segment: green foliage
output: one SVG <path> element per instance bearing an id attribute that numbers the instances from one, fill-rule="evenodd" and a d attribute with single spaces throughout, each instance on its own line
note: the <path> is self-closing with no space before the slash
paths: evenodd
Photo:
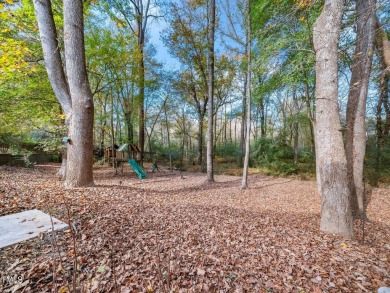
<path id="1" fill-rule="evenodd" d="M 378 142 L 375 136 L 369 136 L 367 140 L 364 175 L 368 183 L 373 186 L 377 186 L 381 183 L 390 183 L 389 179 L 390 177 L 390 136 L 387 140 L 382 146 L 378 147 Z"/>
<path id="2" fill-rule="evenodd" d="M 265 163 L 272 163 L 277 161 L 293 159 L 293 148 L 280 140 L 275 140 L 267 138 L 263 138 L 258 140 L 255 144 L 255 148 L 257 152 L 257 159 L 260 164 Z"/>
<path id="3" fill-rule="evenodd" d="M 47 134 L 55 133 L 57 128 L 62 125 L 63 117 L 60 107 L 52 91 L 43 62 L 42 52 L 32 2 L 27 0 L 23 0 L 17 4 L 4 8 L 0 13 L 0 56 L 0 133 L 12 136 L 11 146 L 16 152 L 24 147 L 19 147 L 31 141 L 36 142 L 33 134 L 40 131 Z M 61 23 L 61 15 L 56 13 L 56 21 Z M 54 9 L 59 5 L 53 4 Z"/>
<path id="4" fill-rule="evenodd" d="M 229 142 L 229 143 L 218 145 L 217 146 L 215 150 L 215 155 L 220 157 L 227 158 L 236 158 L 240 155 L 240 151 L 237 144 Z"/>
<path id="5" fill-rule="evenodd" d="M 320 1 L 298 1 L 286 0 L 276 1 L 266 0 L 255 2 L 253 9 L 253 23 L 256 33 L 258 48 L 256 48 L 253 68 L 258 78 L 258 82 L 255 89 L 256 97 L 261 98 L 265 95 L 269 94 L 276 90 L 290 86 L 294 86 L 303 83 L 313 84 L 314 80 L 314 52 L 312 44 L 312 32 L 313 24 L 320 12 Z"/>
<path id="6" fill-rule="evenodd" d="M 155 153 L 156 151 L 156 156 L 161 160 L 169 160 L 169 155 L 171 155 L 172 159 L 177 159 L 179 158 L 179 154 L 180 146 L 176 143 L 172 143 L 170 149 L 167 144 L 165 144 L 158 140 L 153 140 L 152 143 L 152 148 Z"/>
<path id="7" fill-rule="evenodd" d="M 301 173 L 314 172 L 314 158 L 312 153 L 307 150 L 300 150 L 298 157 L 298 164 L 294 164 L 294 151 L 292 147 L 285 143 L 280 137 L 276 139 L 262 138 L 255 142 L 254 160 L 257 166 L 263 169 L 265 168 L 269 170 L 271 174 L 288 175 Z"/>

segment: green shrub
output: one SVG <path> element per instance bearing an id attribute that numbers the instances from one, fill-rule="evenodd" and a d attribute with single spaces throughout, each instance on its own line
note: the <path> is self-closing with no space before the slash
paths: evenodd
<path id="1" fill-rule="evenodd" d="M 234 143 L 226 143 L 228 144 L 217 145 L 216 149 L 215 150 L 215 154 L 216 156 L 225 157 L 236 157 L 241 154 L 240 153 L 239 147 Z"/>

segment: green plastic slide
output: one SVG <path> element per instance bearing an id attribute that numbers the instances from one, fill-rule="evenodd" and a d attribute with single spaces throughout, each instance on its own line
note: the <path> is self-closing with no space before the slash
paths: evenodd
<path id="1" fill-rule="evenodd" d="M 146 174 L 142 168 L 138 165 L 134 159 L 129 159 L 128 162 L 133 170 L 135 171 L 139 178 L 139 179 L 143 179 L 147 178 Z"/>

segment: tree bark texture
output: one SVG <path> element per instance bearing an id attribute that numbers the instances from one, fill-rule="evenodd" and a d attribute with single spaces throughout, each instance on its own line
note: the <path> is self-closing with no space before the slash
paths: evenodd
<path id="1" fill-rule="evenodd" d="M 299 148 L 299 124 L 298 120 L 299 110 L 299 103 L 297 97 L 297 91 L 295 87 L 294 86 L 293 93 L 293 100 L 296 113 L 295 111 L 294 115 L 297 117 L 295 117 L 295 121 L 292 124 L 293 143 L 294 153 L 294 164 L 296 165 L 298 164 Z"/>
<path id="2" fill-rule="evenodd" d="M 247 99 L 246 95 L 247 91 L 247 77 L 245 72 L 244 89 L 244 91 L 242 101 L 242 118 L 240 128 L 240 135 L 239 150 L 240 150 L 238 158 L 238 166 L 241 167 L 243 166 L 243 160 L 245 144 L 245 137 L 246 115 L 247 111 L 246 107 L 247 103 Z M 247 52 L 244 53 L 247 55 Z"/>
<path id="3" fill-rule="evenodd" d="M 167 135 L 168 150 L 169 154 L 169 163 L 171 173 L 173 171 L 172 158 L 171 144 L 170 139 L 170 130 L 168 117 L 167 110 L 167 100 L 164 101 L 163 109 L 164 107 L 165 120 Z"/>
<path id="4" fill-rule="evenodd" d="M 200 165 L 201 166 L 203 162 L 203 124 L 204 116 L 201 114 L 199 114 L 198 134 L 198 165 Z"/>
<path id="5" fill-rule="evenodd" d="M 383 29 L 377 17 L 375 15 L 375 27 L 377 31 L 379 45 L 381 50 L 381 58 L 383 62 L 386 66 L 385 71 L 388 72 L 390 71 L 390 44 L 386 33 Z"/>
<path id="6" fill-rule="evenodd" d="M 376 128 L 377 142 L 376 165 L 376 169 L 381 171 L 382 165 L 382 150 L 386 142 L 390 127 L 390 114 L 388 101 L 389 99 L 389 76 L 386 74 L 384 74 L 380 82 L 380 88 L 379 99 L 377 103 L 376 110 Z M 382 114 L 383 108 L 387 108 L 386 115 L 386 119 L 383 119 Z M 376 186 L 378 182 L 375 182 Z"/>
<path id="7" fill-rule="evenodd" d="M 382 64 L 382 72 L 380 80 L 380 86 L 379 99 L 377 103 L 376 110 L 376 128 L 377 142 L 376 165 L 377 170 L 381 170 L 382 166 L 382 150 L 388 137 L 390 129 L 390 114 L 389 91 L 389 81 L 390 59 L 390 44 L 384 31 L 380 24 L 378 19 L 376 17 L 376 31 L 377 35 L 376 44 L 376 48 Z M 378 183 L 379 175 L 374 183 L 376 184 Z M 383 117 L 383 110 L 385 114 L 385 117 Z"/>
<path id="8" fill-rule="evenodd" d="M 353 237 L 353 221 L 349 198 L 349 193 L 347 173 L 347 165 L 339 115 L 338 94 L 338 46 L 340 34 L 341 17 L 343 12 L 344 0 L 326 0 L 323 9 L 314 26 L 314 34 L 313 39 L 316 58 L 316 147 L 322 191 L 322 204 L 320 229 L 325 232 L 337 234 L 346 237 Z"/>
<path id="9" fill-rule="evenodd" d="M 68 84 L 65 75 L 62 63 L 55 24 L 51 6 L 51 0 L 34 0 L 34 10 L 36 15 L 44 57 L 45 65 L 49 80 L 53 90 L 66 116 L 65 122 L 65 126 L 68 131 L 72 110 L 72 104 Z M 57 174 L 61 179 L 66 179 L 67 150 L 65 149 L 62 153 L 62 164 Z"/>
<path id="10" fill-rule="evenodd" d="M 209 27 L 208 50 L 208 118 L 207 141 L 207 182 L 214 182 L 213 163 L 213 149 L 214 145 L 213 141 L 214 135 L 213 136 L 214 124 L 214 43 L 215 21 L 215 0 L 211 0 L 209 6 Z"/>
<path id="11" fill-rule="evenodd" d="M 34 0 L 34 8 L 37 19 L 44 57 L 45 65 L 51 85 L 56 96 L 61 105 L 62 108 L 66 115 L 67 119 L 69 119 L 72 111 L 72 105 L 71 98 L 63 67 L 57 35 L 50 0 Z"/>
<path id="12" fill-rule="evenodd" d="M 141 166 L 143 162 L 144 151 L 145 139 L 145 112 L 144 108 L 145 90 L 145 78 L 144 55 L 144 44 L 142 39 L 142 42 L 139 44 L 140 48 L 140 52 L 141 52 L 139 68 L 140 72 L 139 82 L 138 113 L 139 117 L 138 118 L 139 121 L 138 126 L 138 146 L 141 153 L 140 156 Z"/>
<path id="13" fill-rule="evenodd" d="M 366 102 L 373 56 L 375 33 L 375 14 L 376 0 L 356 0 L 357 27 L 357 39 L 353 63 L 352 70 L 346 116 L 347 121 L 346 138 L 346 151 L 348 176 L 351 198 L 352 213 L 355 218 L 365 217 L 364 210 L 364 195 L 363 170 L 366 142 Z"/>
<path id="14" fill-rule="evenodd" d="M 126 112 L 124 116 L 125 116 L 125 119 L 127 127 L 127 142 L 131 144 L 133 144 L 134 139 L 133 138 L 133 125 L 132 116 L 132 112 Z"/>
<path id="15" fill-rule="evenodd" d="M 241 188 L 245 190 L 248 186 L 248 171 L 249 167 L 250 147 L 251 120 L 251 29 L 250 6 L 250 0 L 247 0 L 247 42 L 246 40 L 247 46 L 246 50 L 247 54 L 247 71 L 246 76 L 247 80 L 246 85 L 246 97 L 247 101 L 246 110 L 246 119 L 247 117 L 246 126 L 245 149 L 245 153 L 243 169 L 243 174 Z"/>
<path id="16" fill-rule="evenodd" d="M 65 55 L 69 87 L 72 100 L 72 115 L 70 125 L 70 141 L 68 149 L 68 159 L 66 183 L 66 187 L 76 187 L 93 185 L 93 176 L 92 172 L 93 160 L 93 124 L 94 110 L 92 96 L 87 76 L 85 55 L 84 38 L 83 11 L 83 2 L 80 0 L 64 0 L 64 33 Z"/>
<path id="17" fill-rule="evenodd" d="M 383 70 L 380 82 L 380 100 L 383 107 L 386 115 L 383 127 L 383 138 L 385 142 L 389 134 L 390 130 L 390 105 L 388 97 L 389 93 L 389 87 L 390 65 L 390 44 L 386 34 L 383 29 L 380 25 L 377 19 L 377 26 L 378 30 L 377 31 L 381 37 L 381 42 L 379 50 L 380 52 L 380 57 L 382 61 Z"/>

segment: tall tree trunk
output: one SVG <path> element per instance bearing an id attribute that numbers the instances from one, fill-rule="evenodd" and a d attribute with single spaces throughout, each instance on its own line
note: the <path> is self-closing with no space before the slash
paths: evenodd
<path id="1" fill-rule="evenodd" d="M 165 100 L 163 107 L 164 108 L 165 120 L 167 135 L 168 150 L 169 154 L 169 161 L 170 169 L 171 173 L 173 171 L 172 160 L 171 148 L 170 133 L 169 128 L 170 130 L 169 124 L 167 112 L 167 100 Z"/>
<path id="2" fill-rule="evenodd" d="M 350 190 L 352 213 L 355 218 L 365 217 L 364 202 L 363 170 L 366 142 L 366 102 L 373 55 L 375 34 L 375 14 L 376 0 L 356 0 L 357 28 L 357 39 L 353 63 L 352 70 L 346 116 L 347 123 L 346 136 L 346 150 L 348 177 Z"/>
<path id="3" fill-rule="evenodd" d="M 309 86 L 307 82 L 305 82 L 305 101 L 307 113 L 307 116 L 309 120 L 310 133 L 311 149 L 312 153 L 315 154 L 315 147 L 314 128 L 314 122 L 313 111 L 311 105 L 310 99 Z"/>
<path id="4" fill-rule="evenodd" d="M 203 119 L 204 119 L 202 114 L 199 114 L 198 134 L 198 165 L 202 166 L 203 158 Z"/>
<path id="5" fill-rule="evenodd" d="M 58 39 L 51 6 L 51 0 L 34 0 L 34 8 L 37 19 L 44 57 L 46 70 L 53 90 L 60 104 L 68 119 L 70 117 L 72 109 L 72 102 L 68 84 L 66 80 L 59 48 Z"/>
<path id="6" fill-rule="evenodd" d="M 293 130 L 294 134 L 293 139 L 294 157 L 294 164 L 296 165 L 298 164 L 299 146 L 299 124 L 296 120 L 293 124 Z"/>
<path id="7" fill-rule="evenodd" d="M 229 139 L 230 143 L 233 143 L 232 126 L 233 115 L 232 117 L 233 107 L 230 99 L 230 105 L 229 120 Z"/>
<path id="8" fill-rule="evenodd" d="M 110 121 L 111 137 L 111 141 L 112 159 L 112 164 L 114 171 L 115 169 L 115 174 L 117 174 L 116 167 L 117 167 L 116 158 L 115 138 L 114 116 L 114 96 L 112 90 L 111 92 L 111 106 Z"/>
<path id="9" fill-rule="evenodd" d="M 207 182 L 214 182 L 213 162 L 214 146 L 213 140 L 214 120 L 214 42 L 215 20 L 215 0 L 210 0 L 209 9 L 209 20 L 208 59 L 208 118 L 207 141 Z"/>
<path id="10" fill-rule="evenodd" d="M 223 117 L 224 123 L 223 121 L 224 125 L 224 129 L 222 130 L 224 130 L 223 143 L 226 148 L 227 142 L 227 111 L 226 113 L 227 109 L 227 105 L 225 105 L 224 108 L 224 119 Z"/>
<path id="11" fill-rule="evenodd" d="M 376 164 L 376 169 L 378 173 L 382 167 L 381 156 L 382 158 L 382 150 L 387 138 L 386 129 L 386 121 L 383 121 L 382 114 L 382 110 L 383 110 L 382 106 L 388 101 L 389 93 L 389 78 L 387 74 L 384 74 L 381 79 L 380 84 L 380 88 L 379 99 L 376 108 L 376 129 L 377 141 Z"/>
<path id="12" fill-rule="evenodd" d="M 344 0 L 326 0 L 322 11 L 314 26 L 314 32 L 313 41 L 316 55 L 316 148 L 318 155 L 319 172 L 322 190 L 322 198 L 321 221 L 320 227 L 321 231 L 332 233 L 348 237 L 353 237 L 353 221 L 351 208 L 349 198 L 349 193 L 347 173 L 347 165 L 342 135 L 339 115 L 338 94 L 338 46 L 340 34 L 341 19 L 343 11 Z"/>
<path id="13" fill-rule="evenodd" d="M 140 72 L 139 91 L 138 112 L 139 116 L 138 118 L 139 122 L 138 127 L 139 125 L 138 134 L 138 146 L 141 153 L 140 156 L 141 166 L 143 162 L 144 151 L 145 139 L 145 113 L 144 106 L 145 84 L 145 78 L 144 57 L 144 52 L 143 43 L 139 45 L 142 47 L 140 49 L 141 53 L 140 62 L 139 67 L 140 65 Z"/>
<path id="14" fill-rule="evenodd" d="M 237 117 L 233 120 L 235 121 L 234 124 L 234 142 L 236 146 L 237 140 Z"/>
<path id="15" fill-rule="evenodd" d="M 34 0 L 34 9 L 37 19 L 40 36 L 43 52 L 46 70 L 53 90 L 66 116 L 66 118 L 64 123 L 66 127 L 66 131 L 69 132 L 69 126 L 72 110 L 72 102 L 67 81 L 65 77 L 62 60 L 61 58 L 58 41 L 56 29 L 51 6 L 51 0 Z M 62 179 L 66 179 L 67 151 L 65 148 L 62 154 L 62 164 L 58 174 Z"/>
<path id="16" fill-rule="evenodd" d="M 125 119 L 127 127 L 127 142 L 131 144 L 133 144 L 134 140 L 134 136 L 133 131 L 134 133 L 133 127 L 132 116 L 132 112 L 126 112 L 124 116 L 125 116 Z"/>
<path id="17" fill-rule="evenodd" d="M 265 138 L 266 136 L 266 129 L 265 112 L 264 102 L 264 98 L 263 96 L 260 100 L 260 122 L 261 134 L 261 138 Z"/>
<path id="18" fill-rule="evenodd" d="M 298 164 L 299 146 L 299 124 L 298 120 L 299 110 L 299 105 L 296 92 L 297 92 L 296 87 L 294 87 L 293 92 L 293 98 L 295 109 L 295 114 L 294 112 L 295 117 L 294 121 L 292 125 L 293 138 L 294 158 L 294 164 L 296 165 Z"/>
<path id="19" fill-rule="evenodd" d="M 246 105 L 247 112 L 246 114 L 247 118 L 246 127 L 245 150 L 245 156 L 244 161 L 243 174 L 241 188 L 245 190 L 248 186 L 248 171 L 249 167 L 250 147 L 251 120 L 251 16 L 250 14 L 251 10 L 250 4 L 250 0 L 247 0 L 247 46 L 246 50 L 247 54 L 247 72 L 246 74 L 247 78 L 246 87 L 247 107 Z"/>
<path id="20" fill-rule="evenodd" d="M 72 113 L 69 132 L 71 141 L 68 148 L 68 155 L 66 183 L 66 187 L 77 187 L 93 185 L 93 174 L 92 170 L 93 164 L 93 125 L 94 109 L 91 91 L 87 76 L 85 56 L 84 37 L 83 10 L 83 2 L 80 0 L 64 0 L 64 31 L 65 57 L 67 69 L 67 75 L 72 102 Z"/>
<path id="21" fill-rule="evenodd" d="M 239 152 L 238 162 L 238 166 L 241 167 L 243 166 L 243 160 L 245 144 L 245 128 L 246 124 L 245 123 L 247 111 L 246 107 L 247 103 L 247 96 L 246 98 L 247 90 L 247 86 L 248 88 L 247 81 L 248 79 L 246 74 L 245 73 L 244 90 L 242 101 L 242 118 L 240 132 Z M 246 53 L 247 56 L 247 50 L 245 53 Z"/>
<path id="22" fill-rule="evenodd" d="M 100 149 L 103 150 L 104 150 L 105 142 L 105 133 L 106 123 L 107 105 L 107 97 L 105 96 L 103 103 L 105 103 L 101 106 L 103 106 L 103 115 L 102 113 L 103 118 L 101 120 L 100 137 Z"/>
<path id="23" fill-rule="evenodd" d="M 220 123 L 221 127 L 219 131 L 217 130 L 218 126 L 218 112 L 216 112 L 213 118 L 213 128 L 214 128 L 213 133 L 214 137 L 213 140 L 213 152 L 212 156 L 214 160 L 215 156 L 215 151 L 217 148 L 217 144 L 219 145 L 220 145 L 220 143 L 218 144 L 218 143 L 220 140 L 220 136 L 223 129 L 222 127 L 222 123 Z"/>
<path id="24" fill-rule="evenodd" d="M 315 158 L 316 177 L 317 191 L 318 195 L 322 195 L 322 188 L 320 175 L 319 160 L 318 156 L 316 138 L 315 139 L 316 131 L 316 124 L 310 100 L 309 85 L 306 81 L 305 83 L 305 100 L 308 118 L 309 118 L 310 122 L 309 127 L 310 125 L 311 140 L 312 146 L 311 144 L 312 153 L 314 154 Z"/>
<path id="25" fill-rule="evenodd" d="M 88 81 L 86 72 L 84 48 L 84 43 L 83 10 L 82 1 L 64 1 L 64 23 L 65 45 L 65 55 L 67 67 L 67 73 L 68 81 L 66 81 L 59 50 L 55 26 L 50 1 L 46 0 L 34 0 L 34 6 L 37 17 L 44 54 L 44 58 L 50 81 L 57 98 L 60 102 L 70 124 L 69 131 L 69 135 L 71 140 L 68 147 L 68 154 L 66 178 L 66 186 L 71 187 L 84 186 L 93 184 L 92 172 L 93 154 L 93 110 L 92 95 Z"/>
<path id="26" fill-rule="evenodd" d="M 377 143 L 376 164 L 376 168 L 379 172 L 382 167 L 381 157 L 382 159 L 382 149 L 387 139 L 389 133 L 390 125 L 390 120 L 389 93 L 389 82 L 390 60 L 390 44 L 388 40 L 387 36 L 380 24 L 378 19 L 376 17 L 377 45 L 377 49 L 381 60 L 383 71 L 381 75 L 380 84 L 380 89 L 379 98 L 376 109 L 376 127 Z M 382 114 L 383 109 L 386 114 L 386 119 L 383 119 Z"/>

